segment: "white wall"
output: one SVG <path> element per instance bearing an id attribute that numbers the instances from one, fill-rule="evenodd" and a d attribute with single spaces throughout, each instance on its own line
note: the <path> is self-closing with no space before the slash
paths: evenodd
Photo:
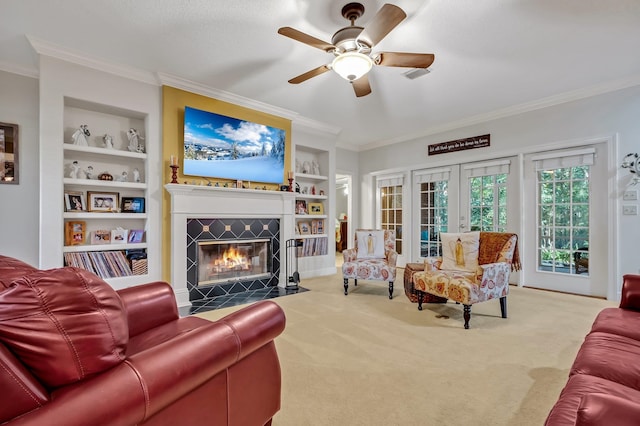
<path id="1" fill-rule="evenodd" d="M 38 79 L 0 71 L 0 122 L 18 124 L 19 128 L 19 184 L 0 184 L 0 254 L 20 259 L 37 267 L 39 244 L 38 232 L 39 216 L 39 160 L 38 87 Z"/>
<path id="2" fill-rule="evenodd" d="M 516 154 L 528 150 L 537 145 L 548 146 L 572 141 L 612 138 L 618 142 L 615 163 L 607 173 L 617 181 L 616 193 L 608 194 L 609 198 L 614 197 L 616 208 L 614 214 L 619 222 L 619 232 L 614 238 L 617 244 L 618 264 L 613 266 L 619 273 L 616 279 L 620 281 L 620 275 L 627 273 L 640 273 L 640 258 L 636 244 L 640 239 L 640 216 L 621 216 L 622 193 L 630 179 L 628 171 L 619 168 L 622 158 L 629 152 L 640 152 L 640 85 L 604 94 L 457 129 L 440 134 L 436 134 L 394 145 L 377 148 L 360 153 L 359 164 L 363 189 L 361 221 L 373 223 L 375 216 L 375 201 L 373 192 L 363 187 L 371 185 L 372 176 L 381 171 L 406 171 L 415 169 L 467 162 Z M 428 144 L 491 133 L 491 147 L 427 157 Z M 603 202 L 608 202 L 606 194 L 592 194 L 603 197 Z"/>

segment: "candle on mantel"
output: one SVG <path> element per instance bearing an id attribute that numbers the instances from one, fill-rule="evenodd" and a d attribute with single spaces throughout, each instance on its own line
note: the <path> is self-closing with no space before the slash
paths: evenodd
<path id="1" fill-rule="evenodd" d="M 176 166 L 177 164 L 177 160 L 175 156 L 173 155 L 171 155 L 170 160 L 170 165 L 172 166 Z"/>
<path id="2" fill-rule="evenodd" d="M 288 179 L 293 179 L 294 177 L 294 173 L 293 171 L 289 171 L 288 174 Z"/>

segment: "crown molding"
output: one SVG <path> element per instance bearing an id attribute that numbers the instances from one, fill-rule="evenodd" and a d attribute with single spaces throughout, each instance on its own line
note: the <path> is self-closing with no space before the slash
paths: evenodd
<path id="1" fill-rule="evenodd" d="M 511 116 L 546 108 L 623 89 L 640 85 L 640 74 L 595 85 L 555 95 L 530 102 L 520 104 L 482 114 L 477 115 L 431 127 L 419 132 L 361 145 L 355 148 L 357 152 L 360 152 L 398 143 L 410 141 L 432 135 Z M 340 146 L 341 148 L 350 149 L 349 147 Z"/>
<path id="2" fill-rule="evenodd" d="M 15 74 L 21 75 L 26 77 L 39 79 L 39 72 L 37 68 L 18 65 L 16 64 L 3 61 L 0 61 L 0 70 Z"/>
<path id="3" fill-rule="evenodd" d="M 336 136 L 342 129 L 321 122 L 304 117 L 293 111 L 268 104 L 228 92 L 223 90 L 217 89 L 176 76 L 164 73 L 158 72 L 157 79 L 161 84 L 231 103 L 244 107 L 281 117 L 291 120 L 295 125 Z"/>
<path id="4" fill-rule="evenodd" d="M 26 36 L 34 51 L 40 55 L 52 57 L 97 70 L 149 84 L 155 85 L 159 85 L 156 77 L 153 73 L 129 66 L 111 63 L 100 58 L 89 56 L 82 52 L 72 50 L 29 35 Z"/>

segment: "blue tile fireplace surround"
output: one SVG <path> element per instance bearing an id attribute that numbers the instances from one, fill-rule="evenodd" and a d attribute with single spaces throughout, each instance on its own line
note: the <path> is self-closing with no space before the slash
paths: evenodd
<path id="1" fill-rule="evenodd" d="M 281 264 L 280 241 L 280 220 L 276 218 L 196 218 L 187 219 L 187 264 L 186 283 L 190 301 L 200 301 L 233 294 L 277 287 Z M 270 268 L 268 276 L 243 278 L 231 278 L 210 284 L 199 282 L 198 273 L 199 243 L 206 242 L 239 242 L 257 240 L 267 239 L 269 262 Z"/>

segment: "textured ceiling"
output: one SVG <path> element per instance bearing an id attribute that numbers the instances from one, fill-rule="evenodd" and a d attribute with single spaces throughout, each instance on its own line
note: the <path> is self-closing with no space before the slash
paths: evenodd
<path id="1" fill-rule="evenodd" d="M 47 0 L 2 0 L 0 4 L 0 69 L 28 71 L 37 69 L 37 57 L 26 36 L 46 41 L 81 55 L 111 63 L 176 76 L 193 82 L 295 112 L 301 116 L 339 129 L 338 146 L 360 149 L 395 142 L 508 111 L 514 111 L 550 99 L 561 99 L 568 94 L 640 83 L 640 0 L 395 0 L 409 15 L 374 50 L 434 53 L 436 57 L 430 73 L 414 80 L 406 79 L 403 68 L 374 67 L 369 76 L 373 93 L 358 99 L 349 84 L 331 71 L 298 85 L 289 85 L 286 80 L 332 60 L 332 55 L 277 34 L 278 27 L 290 26 L 326 41 L 341 27 L 349 24 L 339 13 L 346 0 Z M 365 15 L 356 23 L 363 26 L 382 5 L 383 1 L 364 1 Z"/>

